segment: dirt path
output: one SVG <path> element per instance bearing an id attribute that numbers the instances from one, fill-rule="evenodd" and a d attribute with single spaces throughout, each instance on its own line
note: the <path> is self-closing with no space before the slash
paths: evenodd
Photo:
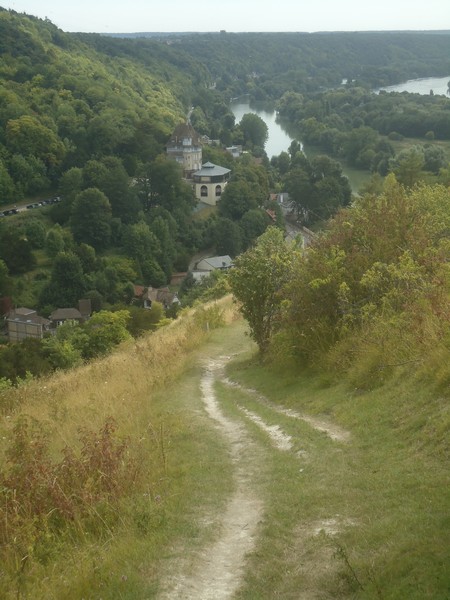
<path id="1" fill-rule="evenodd" d="M 292 418 L 302 420 L 309 424 L 312 428 L 324 433 L 335 441 L 344 442 L 348 442 L 350 438 L 350 433 L 335 424 L 328 421 L 300 413 L 292 409 L 285 408 L 274 404 L 254 389 L 245 387 L 238 383 L 233 381 L 227 377 L 222 376 L 221 381 L 228 386 L 237 388 L 245 393 L 255 396 L 259 402 L 270 408 L 276 412 Z"/>
<path id="2" fill-rule="evenodd" d="M 228 418 L 223 414 L 217 401 L 214 389 L 214 383 L 218 375 L 223 372 L 223 366 L 229 357 L 223 357 L 216 360 L 207 361 L 201 383 L 201 390 L 205 409 L 229 444 L 230 457 L 234 468 L 234 476 L 235 488 L 222 515 L 216 517 L 216 527 L 220 534 L 217 540 L 203 550 L 196 558 L 194 566 L 181 565 L 181 569 L 168 583 L 166 591 L 160 595 L 160 599 L 219 600 L 231 598 L 240 585 L 246 555 L 254 546 L 258 523 L 262 516 L 263 504 L 256 494 L 252 482 L 252 476 L 243 465 L 242 457 L 255 450 L 254 444 L 243 426 Z"/>
<path id="3" fill-rule="evenodd" d="M 258 534 L 258 524 L 263 520 L 264 512 L 263 500 L 258 496 L 255 471 L 261 463 L 263 453 L 257 442 L 252 439 L 245 425 L 245 419 L 252 421 L 266 433 L 273 448 L 278 451 L 293 452 L 292 438 L 277 425 L 269 425 L 257 414 L 243 407 L 238 407 L 245 418 L 242 422 L 228 418 L 222 411 L 215 392 L 214 386 L 217 381 L 225 385 L 236 388 L 241 393 L 255 395 L 260 403 L 271 408 L 274 412 L 305 421 L 312 427 L 324 433 L 334 441 L 347 442 L 350 434 L 335 425 L 276 405 L 256 391 L 242 386 L 225 376 L 224 366 L 231 357 L 222 356 L 205 361 L 200 386 L 203 405 L 207 414 L 227 441 L 230 459 L 234 470 L 234 489 L 221 514 L 203 516 L 205 523 L 212 523 L 217 534 L 216 539 L 196 553 L 191 553 L 170 566 L 170 576 L 165 578 L 165 590 L 157 596 L 159 600 L 227 600 L 232 598 L 241 585 L 246 563 L 246 556 L 254 549 Z M 302 533 L 302 537 L 317 535 L 316 530 L 332 535 L 342 524 L 333 519 L 314 523 Z M 247 468 L 249 455 L 255 466 L 251 469 Z M 301 593 L 299 598 L 317 597 Z"/>

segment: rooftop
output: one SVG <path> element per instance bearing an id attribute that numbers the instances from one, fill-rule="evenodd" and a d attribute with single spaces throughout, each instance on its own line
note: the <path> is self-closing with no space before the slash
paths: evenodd
<path id="1" fill-rule="evenodd" d="M 202 177 L 221 176 L 225 175 L 231 172 L 230 169 L 216 165 L 210 162 L 207 162 L 202 165 L 202 168 L 194 173 L 194 177 Z"/>

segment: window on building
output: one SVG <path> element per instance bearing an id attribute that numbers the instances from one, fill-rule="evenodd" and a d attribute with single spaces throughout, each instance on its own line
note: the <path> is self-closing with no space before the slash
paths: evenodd
<path id="1" fill-rule="evenodd" d="M 202 185 L 201 188 L 200 193 L 201 191 L 201 197 L 207 197 L 208 195 L 208 189 L 206 185 Z"/>
<path id="2" fill-rule="evenodd" d="M 222 192 L 222 188 L 221 185 L 216 185 L 215 190 L 215 195 L 216 197 L 220 197 Z"/>

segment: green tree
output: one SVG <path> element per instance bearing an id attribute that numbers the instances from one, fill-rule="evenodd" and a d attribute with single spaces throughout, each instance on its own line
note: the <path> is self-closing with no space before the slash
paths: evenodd
<path id="1" fill-rule="evenodd" d="M 63 224 L 69 222 L 72 206 L 76 197 L 83 189 L 84 185 L 83 174 L 83 170 L 77 167 L 73 167 L 64 173 L 59 181 L 58 192 L 63 201 L 53 205 L 51 211 L 52 219 L 57 222 Z"/>
<path id="2" fill-rule="evenodd" d="M 87 358 L 91 358 L 104 355 L 112 351 L 113 348 L 122 342 L 132 338 L 127 329 L 127 326 L 131 316 L 127 310 L 122 310 L 114 312 L 102 310 L 91 317 L 84 326 L 84 330 L 88 337 L 88 343 L 84 348 L 83 355 Z"/>
<path id="3" fill-rule="evenodd" d="M 62 230 L 59 225 L 56 225 L 48 231 L 46 236 L 45 247 L 47 254 L 51 257 L 55 257 L 56 255 L 64 250 L 64 238 Z"/>
<path id="4" fill-rule="evenodd" d="M 395 175 L 398 182 L 408 187 L 411 187 L 420 180 L 421 174 L 425 164 L 425 157 L 422 149 L 417 147 L 407 149 L 403 150 L 394 158 L 390 160 L 390 169 Z"/>
<path id="5" fill-rule="evenodd" d="M 13 153 L 21 154 L 25 156 L 32 155 L 43 160 L 47 167 L 55 166 L 61 162 L 65 154 L 65 146 L 53 131 L 38 121 L 35 117 L 28 115 L 24 115 L 16 119 L 12 119 L 7 122 L 5 135 L 7 146 Z"/>
<path id="6" fill-rule="evenodd" d="M 25 233 L 28 240 L 31 244 L 33 248 L 37 248 L 41 249 L 45 246 L 46 236 L 46 228 L 42 221 L 38 219 L 34 218 L 27 221 L 25 227 Z"/>
<path id="7" fill-rule="evenodd" d="M 17 198 L 16 193 L 16 188 L 14 182 L 9 173 L 6 167 L 0 159 L 0 205 L 12 203 Z"/>
<path id="8" fill-rule="evenodd" d="M 0 237 L 0 256 L 6 264 L 11 275 L 22 274 L 32 269 L 36 265 L 36 260 L 32 250 L 32 245 L 23 235 L 19 230 L 9 228 L 5 228 Z"/>
<path id="9" fill-rule="evenodd" d="M 79 243 L 85 243 L 90 245 L 97 250 L 106 248 L 109 245 L 111 237 L 111 206 L 105 194 L 96 188 L 88 188 L 77 195 L 72 207 L 70 224 L 75 240 Z"/>
<path id="10" fill-rule="evenodd" d="M 166 274 L 167 278 L 170 279 L 172 272 L 173 265 L 176 255 L 175 240 L 171 233 L 170 221 L 166 221 L 162 216 L 156 216 L 151 223 L 150 228 L 159 242 L 159 252 L 155 253 L 159 264 Z"/>
<path id="11" fill-rule="evenodd" d="M 8 268 L 5 262 L 0 258 L 0 297 L 10 295 L 12 291 L 12 279 L 10 278 Z"/>
<path id="12" fill-rule="evenodd" d="M 50 180 L 48 176 L 48 170 L 43 160 L 33 155 L 24 155 L 15 153 L 9 160 L 9 171 L 16 184 L 16 189 L 20 198 L 25 194 L 32 195 L 48 189 L 50 185 Z"/>
<path id="13" fill-rule="evenodd" d="M 77 306 L 78 300 L 82 298 L 87 287 L 80 259 L 72 252 L 61 252 L 54 259 L 50 282 L 43 289 L 40 296 L 40 306 L 46 306 L 48 305 L 56 307 L 72 307 Z"/>
<path id="14" fill-rule="evenodd" d="M 94 272 L 97 266 L 97 259 L 95 249 L 87 244 L 82 243 L 82 244 L 75 248 L 75 252 L 81 261 L 83 272 L 87 274 Z"/>
<path id="15" fill-rule="evenodd" d="M 158 238 L 155 235 L 144 221 L 139 221 L 141 222 L 126 227 L 122 236 L 124 249 L 127 255 L 139 261 L 143 261 L 149 258 L 154 258 L 161 250 Z"/>
<path id="16" fill-rule="evenodd" d="M 182 180 L 180 167 L 175 161 L 171 160 L 164 156 L 160 155 L 154 161 L 144 168 L 141 169 L 138 181 L 138 186 L 139 195 L 144 205 L 145 210 L 155 207 L 161 207 L 170 212 L 177 222 L 183 222 L 186 217 L 189 216 L 195 203 L 192 187 Z"/>
<path id="17" fill-rule="evenodd" d="M 126 309 L 130 316 L 130 318 L 127 324 L 127 329 L 134 338 L 141 336 L 148 331 L 155 330 L 158 322 L 164 318 L 164 310 L 162 304 L 153 301 L 150 309 L 145 309 L 139 306 L 127 306 Z"/>
<path id="18" fill-rule="evenodd" d="M 229 274 L 230 285 L 233 293 L 240 304 L 240 309 L 244 317 L 248 321 L 252 337 L 263 354 L 267 351 L 270 339 L 274 331 L 276 321 L 281 309 L 282 298 L 281 291 L 283 285 L 288 279 L 293 253 L 284 240 L 283 233 L 280 229 L 271 227 L 259 238 L 255 246 L 236 258 L 234 267 Z"/>
<path id="19" fill-rule="evenodd" d="M 100 168 L 94 180 L 92 172 L 90 186 L 96 187 L 104 193 L 110 202 L 112 211 L 112 216 L 120 218 L 123 223 L 133 223 L 137 221 L 139 217 L 139 213 L 142 208 L 137 196 L 137 192 L 134 188 L 130 186 L 130 179 L 124 167 L 122 162 L 118 157 L 108 156 L 101 160 L 102 169 Z M 90 161 L 92 165 L 98 161 Z"/>
<path id="20" fill-rule="evenodd" d="M 288 174 L 285 179 L 285 187 L 290 199 L 295 204 L 297 215 L 305 220 L 308 220 L 308 211 L 315 206 L 315 190 L 309 174 L 302 166 L 295 166 Z"/>
<path id="21" fill-rule="evenodd" d="M 49 361 L 52 365 L 54 369 L 66 369 L 73 368 L 79 365 L 83 362 L 82 351 L 82 347 L 88 344 L 88 338 L 78 323 L 68 321 L 58 327 L 55 334 L 43 340 L 42 345 Z"/>
<path id="22" fill-rule="evenodd" d="M 219 218 L 216 223 L 215 228 L 215 238 L 216 252 L 220 255 L 229 255 L 233 257 L 240 253 L 242 246 L 242 234 L 239 225 L 230 219 L 226 218 Z"/>
<path id="23" fill-rule="evenodd" d="M 245 145 L 252 147 L 259 147 L 264 148 L 266 142 L 268 137 L 268 127 L 263 119 L 254 113 L 245 113 L 239 123 L 239 127 L 243 133 Z"/>
<path id="24" fill-rule="evenodd" d="M 257 203 L 254 191 L 248 182 L 241 180 L 237 181 L 231 181 L 226 187 L 221 197 L 219 205 L 219 213 L 224 217 L 234 220 L 239 220 L 248 210 L 257 208 Z"/>
<path id="25" fill-rule="evenodd" d="M 5 378 L 15 383 L 17 382 L 18 378 L 25 379 L 31 375 L 36 376 L 41 376 L 50 372 L 52 368 L 50 363 L 46 357 L 40 339 L 28 338 L 19 343 L 10 344 L 0 350 L 0 378 Z"/>
<path id="26" fill-rule="evenodd" d="M 253 209 L 245 213 L 239 223 L 243 235 L 242 236 L 243 249 L 245 250 L 260 236 L 264 233 L 270 222 L 270 217 L 262 209 Z"/>
<path id="27" fill-rule="evenodd" d="M 278 157 L 277 165 L 280 175 L 285 175 L 288 171 L 290 167 L 290 157 L 288 153 L 284 151 L 283 150 Z"/>
<path id="28" fill-rule="evenodd" d="M 154 258 L 146 258 L 140 262 L 141 270 L 143 279 L 145 283 L 153 287 L 158 288 L 166 284 L 167 282 L 167 277 L 162 268 Z"/>
<path id="29" fill-rule="evenodd" d="M 424 169 L 431 172 L 435 174 L 439 173 L 440 169 L 445 168 L 449 163 L 444 150 L 442 147 L 434 145 L 428 145 L 424 147 Z"/>

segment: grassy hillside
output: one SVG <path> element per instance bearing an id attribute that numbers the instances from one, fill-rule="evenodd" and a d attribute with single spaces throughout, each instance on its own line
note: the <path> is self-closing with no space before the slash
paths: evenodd
<path id="1" fill-rule="evenodd" d="M 229 452 L 201 403 L 200 379 L 206 360 L 238 354 L 227 373 L 241 388 L 215 385 L 223 412 L 246 428 L 257 445 L 260 466 L 254 474 L 265 507 L 254 552 L 250 553 L 239 598 L 298 598 L 301 593 L 329 599 L 443 599 L 448 593 L 448 411 L 444 399 L 410 371 L 399 369 L 373 391 L 356 390 L 346 378 L 334 385 L 324 385 L 318 378 L 260 364 L 243 322 L 237 318 L 228 298 L 218 304 L 201 308 L 149 337 L 122 347 L 117 353 L 79 369 L 32 383 L 2 394 L 0 524 L 2 563 L 0 590 L 1 598 L 138 598 L 158 596 L 172 572 L 169 565 L 195 560 L 203 545 L 220 534 L 220 529 L 212 527 L 211 515 L 220 513 L 234 487 Z M 253 414 L 290 435 L 293 455 L 272 450 L 266 434 L 246 414 Z M 347 431 L 345 440 L 335 442 L 317 428 L 317 423 L 334 423 L 335 431 Z M 290 418 L 289 409 L 308 417 L 309 421 Z M 70 484 L 73 472 L 79 476 Z"/>
<path id="2" fill-rule="evenodd" d="M 322 435 L 320 442 L 314 442 L 310 429 L 276 419 L 284 431 L 292 435 L 304 458 L 301 470 L 282 462 L 281 457 L 272 467 L 272 476 L 278 483 L 273 487 L 272 514 L 279 527 L 274 530 L 274 523 L 267 524 L 269 538 L 254 560 L 243 598 L 297 598 L 300 590 L 322 598 L 418 599 L 443 600 L 448 597 L 450 581 L 448 570 L 449 555 L 448 518 L 450 503 L 448 402 L 409 371 L 400 370 L 377 389 L 369 392 L 358 391 L 344 377 L 339 384 L 328 386 L 321 384 L 317 377 L 297 376 L 288 372 L 280 373 L 248 359 L 234 364 L 228 371 L 233 379 L 265 396 L 275 405 L 337 424 L 350 434 L 349 442 L 331 448 Z M 272 423 L 273 414 L 263 413 L 254 395 L 234 401 L 265 416 L 267 422 Z M 292 522 L 292 506 L 298 520 Z M 278 480 L 283 469 L 283 481 Z"/>

